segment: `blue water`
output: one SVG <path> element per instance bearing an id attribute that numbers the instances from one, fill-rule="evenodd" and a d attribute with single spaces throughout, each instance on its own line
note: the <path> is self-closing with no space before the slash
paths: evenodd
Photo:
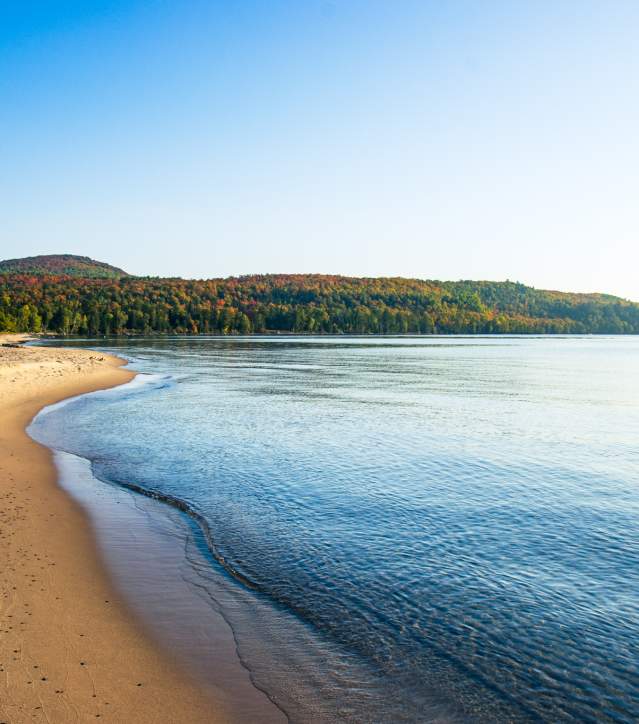
<path id="1" fill-rule="evenodd" d="M 184 500 L 203 518 L 211 539 L 211 570 L 224 575 L 243 602 L 227 612 L 254 677 L 294 721 L 524 721 L 627 722 L 639 720 L 639 337 L 577 337 L 289 338 L 172 338 L 74 342 L 126 355 L 137 370 L 153 375 L 147 384 L 84 398 L 53 411 L 38 420 L 36 435 L 47 443 L 90 459 L 98 478 L 141 486 Z M 261 607 L 260 617 L 241 613 L 253 597 Z M 279 621 L 276 640 L 265 605 Z"/>

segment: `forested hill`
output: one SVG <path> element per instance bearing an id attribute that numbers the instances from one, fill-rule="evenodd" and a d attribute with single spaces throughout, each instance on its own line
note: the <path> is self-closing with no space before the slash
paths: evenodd
<path id="1" fill-rule="evenodd" d="M 69 254 L 57 254 L 55 255 L 44 255 L 0 261 L 0 273 L 45 274 L 55 274 L 73 276 L 85 278 L 118 278 L 129 275 L 123 270 L 103 262 L 96 261 L 88 257 Z"/>
<path id="2" fill-rule="evenodd" d="M 65 275 L 0 273 L 0 331 L 56 332 L 66 334 L 196 333 L 231 334 L 283 332 L 326 334 L 491 333 L 639 333 L 639 305 L 611 296 L 595 294 L 573 294 L 539 290 L 510 282 L 445 282 L 390 278 L 355 278 L 315 275 L 274 275 L 205 280 L 207 281 L 129 277 L 107 278 L 82 278 Z"/>

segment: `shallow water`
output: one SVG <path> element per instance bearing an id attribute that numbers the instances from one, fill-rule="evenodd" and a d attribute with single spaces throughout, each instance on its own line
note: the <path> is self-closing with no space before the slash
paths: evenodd
<path id="1" fill-rule="evenodd" d="M 210 557 L 195 522 L 178 510 L 161 502 L 133 492 L 121 486 L 106 483 L 95 478 L 87 459 L 56 450 L 54 456 L 61 486 L 88 512 L 101 554 L 122 599 L 147 633 L 163 645 L 166 654 L 214 697 L 216 709 L 226 724 L 257 722 L 265 724 L 283 724 L 287 719 L 251 681 L 249 673 L 238 658 L 234 638 L 219 609 L 199 584 L 201 577 L 198 572 L 210 568 Z M 223 599 L 226 607 L 233 605 L 228 598 Z"/>
<path id="2" fill-rule="evenodd" d="M 202 516 L 212 550 L 208 567 L 194 566 L 193 578 L 233 627 L 239 651 L 254 680 L 295 721 L 636 721 L 639 713 L 639 337 L 587 337 L 289 338 L 179 338 L 76 342 L 132 357 L 135 369 L 154 375 L 135 385 L 81 398 L 38 418 L 32 429 L 38 440 L 89 459 L 98 478 L 138 486 L 178 498 Z M 206 548 L 206 537 L 191 544 Z"/>

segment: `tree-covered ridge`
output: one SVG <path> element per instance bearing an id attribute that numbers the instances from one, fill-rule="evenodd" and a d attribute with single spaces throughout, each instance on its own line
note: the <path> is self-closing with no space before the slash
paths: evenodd
<path id="1" fill-rule="evenodd" d="M 513 282 L 445 282 L 392 278 L 354 278 L 318 275 L 260 275 L 226 279 L 194 280 L 127 277 L 115 279 L 87 279 L 50 275 L 0 274 L 0 331 L 56 332 L 66 334 L 188 333 L 236 334 L 280 332 L 327 334 L 488 333 L 639 333 L 639 304 L 606 295 L 564 293 L 538 290 Z"/>
<path id="2" fill-rule="evenodd" d="M 69 254 L 58 254 L 54 255 L 45 255 L 0 261 L 0 273 L 43 274 L 76 276 L 86 278 L 117 278 L 129 275 L 123 270 L 103 262 L 96 261 L 88 257 Z"/>

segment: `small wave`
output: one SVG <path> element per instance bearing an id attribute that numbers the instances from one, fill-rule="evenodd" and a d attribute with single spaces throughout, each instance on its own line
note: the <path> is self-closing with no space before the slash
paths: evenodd
<path id="1" fill-rule="evenodd" d="M 135 378 L 128 382 L 116 387 L 73 396 L 47 406 L 38 412 L 32 421 L 31 426 L 44 417 L 68 405 L 87 398 L 108 398 L 117 397 L 122 398 L 145 392 L 169 387 L 179 381 L 174 375 L 138 373 Z"/>
<path id="2" fill-rule="evenodd" d="M 210 526 L 205 516 L 186 500 L 173 495 L 126 481 L 110 479 L 106 479 L 97 475 L 93 468 L 93 464 L 90 459 L 93 477 L 100 481 L 119 486 L 141 495 L 168 505 L 186 514 L 197 523 L 203 535 L 210 553 L 219 565 L 233 578 L 251 590 L 256 591 L 262 590 L 257 583 L 253 581 L 231 564 L 226 557 L 222 555 L 216 547 Z"/>

